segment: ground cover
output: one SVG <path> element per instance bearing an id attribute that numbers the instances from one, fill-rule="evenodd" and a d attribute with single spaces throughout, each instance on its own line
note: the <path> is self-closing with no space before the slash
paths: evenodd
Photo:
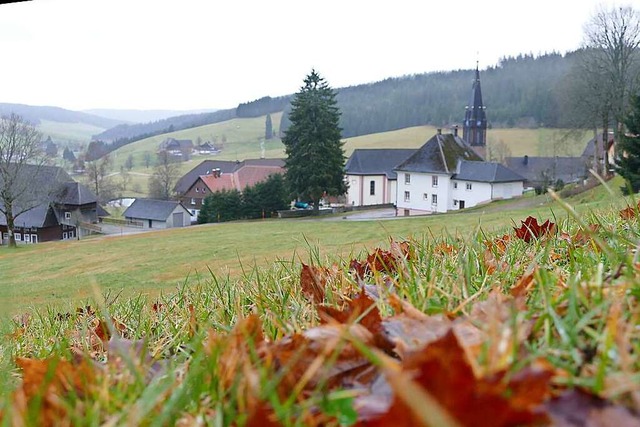
<path id="1" fill-rule="evenodd" d="M 607 190 L 594 190 L 575 211 L 563 202 L 492 216 L 480 211 L 371 223 L 291 221 L 260 222 L 270 239 L 251 241 L 250 232 L 235 239 L 246 244 L 236 255 L 239 274 L 208 274 L 171 292 L 127 298 L 108 292 L 85 302 L 27 311 L 5 325 L 0 360 L 4 394 L 1 408 L 4 423 L 38 425 L 76 424 L 281 425 L 387 425 L 499 426 L 516 425 L 637 425 L 640 387 L 640 334 L 638 330 L 640 274 L 636 252 L 640 230 L 635 201 L 609 197 Z M 298 252 L 255 266 L 242 260 L 244 251 L 275 256 L 289 233 L 298 234 Z M 228 234 L 241 233 L 240 223 L 209 226 L 217 235 L 198 229 L 214 259 L 217 245 L 224 246 L 223 226 Z M 127 253 L 166 249 L 159 241 L 170 239 L 166 233 L 154 233 L 153 239 Z M 104 239 L 123 252 L 133 238 Z M 13 261 L 32 256 L 39 251 L 35 246 L 23 249 Z M 341 245 L 351 239 L 364 247 L 341 252 Z M 111 250 L 99 256 L 110 262 Z M 187 237 L 176 233 L 176 242 Z M 0 264 L 8 253 L 0 252 Z"/>

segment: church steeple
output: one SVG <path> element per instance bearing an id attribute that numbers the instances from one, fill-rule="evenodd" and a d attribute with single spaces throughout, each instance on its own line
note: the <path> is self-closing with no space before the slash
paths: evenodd
<path id="1" fill-rule="evenodd" d="M 471 146 L 486 147 L 486 140 L 487 122 L 485 108 L 483 104 L 482 97 L 478 64 L 475 71 L 475 79 L 472 86 L 472 91 L 470 103 L 466 108 L 465 118 L 463 125 L 463 139 Z"/>

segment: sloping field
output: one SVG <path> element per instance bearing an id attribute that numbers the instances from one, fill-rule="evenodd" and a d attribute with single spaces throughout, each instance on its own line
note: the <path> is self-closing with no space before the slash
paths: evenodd
<path id="1" fill-rule="evenodd" d="M 21 247 L 14 251 L 0 247 L 0 311 L 16 312 L 31 305 L 50 304 L 77 304 L 78 299 L 91 297 L 94 288 L 101 290 L 122 291 L 127 295 L 143 292 L 155 293 L 172 290 L 180 283 L 197 283 L 200 277 L 210 277 L 209 268 L 218 275 L 237 277 L 255 266 L 266 266 L 278 259 L 298 258 L 308 262 L 310 250 L 317 251 L 319 257 L 348 257 L 376 246 L 387 244 L 390 236 L 401 240 L 413 235 L 419 239 L 449 235 L 464 238 L 477 228 L 489 231 L 509 228 L 512 223 L 529 215 L 537 215 L 541 218 L 563 218 L 568 214 L 547 196 L 535 196 L 523 207 L 510 208 L 510 203 L 503 202 L 500 211 L 480 207 L 457 213 L 379 221 L 347 221 L 340 214 L 332 220 L 265 220 L 202 225 L 126 236 L 96 237 L 80 241 L 56 242 Z M 621 205 L 624 201 L 599 187 L 571 199 L 578 210 L 586 212 L 599 206 Z M 611 185 L 615 189 L 619 184 L 615 180 Z"/>

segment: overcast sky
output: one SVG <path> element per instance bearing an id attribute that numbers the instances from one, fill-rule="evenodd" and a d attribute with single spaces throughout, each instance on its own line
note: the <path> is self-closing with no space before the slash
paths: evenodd
<path id="1" fill-rule="evenodd" d="M 578 48 L 582 42 L 583 26 L 599 5 L 629 5 L 640 9 L 640 0 L 618 2 L 595 0 L 441 0 L 315 0 L 38 0 L 30 2 L 0 5 L 0 51 L 3 55 L 0 76 L 0 102 L 58 106 L 75 110 L 94 108 L 173 109 L 226 108 L 265 96 L 278 96 L 297 92 L 306 74 L 314 67 L 335 88 L 423 72 L 474 68 L 478 58 L 481 69 L 497 64 L 501 57 L 523 53 L 566 52 Z"/>

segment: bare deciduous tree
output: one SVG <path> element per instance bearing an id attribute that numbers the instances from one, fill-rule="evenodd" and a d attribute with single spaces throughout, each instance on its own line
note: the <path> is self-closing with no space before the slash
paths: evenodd
<path id="1" fill-rule="evenodd" d="M 174 193 L 174 187 L 178 179 L 180 170 L 178 164 L 173 160 L 172 156 L 162 151 L 158 156 L 158 164 L 154 169 L 153 173 L 149 180 L 149 193 L 152 198 L 163 200 L 170 200 Z"/>
<path id="2" fill-rule="evenodd" d="M 14 113 L 10 115 L 0 118 L 0 213 L 4 215 L 7 225 L 9 238 L 8 243 L 10 247 L 16 247 L 14 231 L 16 217 L 32 209 L 41 203 L 43 195 L 51 189 L 46 185 L 36 185 L 35 181 L 44 165 L 46 158 L 40 148 L 41 134 L 30 124 Z"/>
<path id="3" fill-rule="evenodd" d="M 89 162 L 86 162 L 85 169 L 87 183 L 94 192 L 100 203 L 103 203 L 110 199 L 114 196 L 115 186 L 111 178 L 110 173 L 112 164 L 109 156 L 105 155 L 100 159 Z"/>
<path id="4" fill-rule="evenodd" d="M 578 123 L 584 127 L 594 129 L 594 136 L 596 141 L 594 161 L 594 169 L 603 174 L 607 174 L 609 169 L 608 159 L 604 152 L 611 124 L 617 141 L 621 129 L 620 125 L 629 107 L 630 95 L 634 93 L 638 87 L 638 73 L 640 69 L 640 14 L 630 6 L 606 8 L 600 7 L 593 15 L 584 28 L 584 45 L 573 73 L 572 92 L 574 106 Z M 597 137 L 598 129 L 602 130 L 602 138 Z"/>

